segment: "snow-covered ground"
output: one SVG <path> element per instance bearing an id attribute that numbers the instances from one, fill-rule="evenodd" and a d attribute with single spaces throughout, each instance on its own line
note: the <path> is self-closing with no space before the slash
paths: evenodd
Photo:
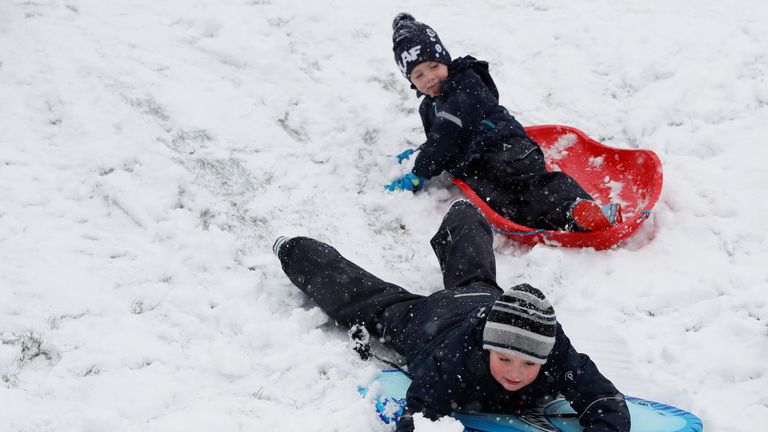
<path id="1" fill-rule="evenodd" d="M 468 54 L 489 60 L 504 103 L 525 125 L 552 123 L 574 125 L 610 146 L 655 150 L 664 164 L 665 186 L 651 221 L 620 248 L 600 252 L 539 246 L 528 250 L 499 237 L 496 243 L 501 286 L 526 281 L 546 291 L 577 348 L 589 354 L 624 393 L 679 406 L 702 417 L 707 431 L 757 431 L 768 425 L 768 241 L 765 221 L 768 216 L 768 6 L 757 0 L 531 1 L 527 0 L 388 2 L 269 0 L 166 1 L 134 0 L 0 1 L 0 431 L 385 431 L 370 406 L 356 391 L 379 367 L 350 351 L 347 336 L 290 284 L 269 248 L 276 235 L 310 235 L 332 243 L 345 255 L 384 278 L 424 294 L 441 288 L 439 269 L 428 243 L 456 191 L 434 186 L 419 194 L 385 192 L 381 186 L 405 170 L 391 156 L 422 139 L 416 99 L 392 60 L 390 21 L 402 9 L 435 27 L 453 56 Z M 456 431 L 456 424 L 423 425 L 424 430 Z"/>

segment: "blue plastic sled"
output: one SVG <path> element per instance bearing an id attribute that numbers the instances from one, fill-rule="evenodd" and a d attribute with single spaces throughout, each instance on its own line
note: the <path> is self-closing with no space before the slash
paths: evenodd
<path id="1" fill-rule="evenodd" d="M 452 416 L 461 421 L 467 431 L 496 432 L 583 432 L 575 413 L 565 399 L 558 399 L 543 407 L 538 411 L 518 416 L 486 413 L 469 413 L 455 412 Z M 631 432 L 703 432 L 703 425 L 701 419 L 686 411 L 660 403 L 633 397 L 625 397 L 631 416 Z M 388 370 L 380 373 L 366 386 L 359 389 L 361 394 L 370 396 L 375 402 L 377 412 L 384 423 L 396 422 L 403 410 L 406 392 L 411 380 L 402 371 Z"/>

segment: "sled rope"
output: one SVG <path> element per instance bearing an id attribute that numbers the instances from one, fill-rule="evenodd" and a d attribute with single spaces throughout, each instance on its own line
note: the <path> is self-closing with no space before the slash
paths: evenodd
<path id="1" fill-rule="evenodd" d="M 641 212 L 639 218 L 638 216 L 638 221 L 641 221 L 649 219 L 651 215 L 651 210 L 644 210 L 642 211 Z"/>
<path id="2" fill-rule="evenodd" d="M 541 234 L 546 237 L 550 236 L 551 234 L 548 230 L 540 229 L 532 231 L 508 231 L 493 227 L 494 231 L 500 234 L 506 235 L 527 236 Z M 650 210 L 644 210 L 640 212 L 638 218 L 638 222 L 646 220 L 650 218 L 652 211 Z"/>
<path id="3" fill-rule="evenodd" d="M 521 235 L 521 236 L 541 234 L 541 233 L 545 233 L 544 236 L 548 236 L 552 234 L 547 233 L 547 230 L 541 229 L 536 230 L 528 232 L 520 231 L 507 231 L 496 228 L 492 229 L 498 233 L 506 235 Z"/>

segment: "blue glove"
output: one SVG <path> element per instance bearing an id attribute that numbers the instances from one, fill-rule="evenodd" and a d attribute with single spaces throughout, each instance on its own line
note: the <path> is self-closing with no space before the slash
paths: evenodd
<path id="1" fill-rule="evenodd" d="M 397 155 L 396 155 L 398 163 L 401 164 L 403 161 L 408 160 L 411 155 L 416 152 L 416 149 L 415 149 L 410 148 Z"/>
<path id="2" fill-rule="evenodd" d="M 385 186 L 385 190 L 386 189 L 391 192 L 407 190 L 414 191 L 420 190 L 426 180 L 412 173 L 409 173 Z"/>

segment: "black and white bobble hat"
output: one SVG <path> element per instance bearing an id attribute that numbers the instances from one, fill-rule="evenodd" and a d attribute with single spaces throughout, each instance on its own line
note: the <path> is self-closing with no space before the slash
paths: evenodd
<path id="1" fill-rule="evenodd" d="M 404 77 L 409 78 L 413 68 L 426 61 L 433 61 L 448 65 L 451 61 L 450 55 L 443 45 L 436 32 L 426 24 L 416 21 L 412 15 L 402 12 L 395 17 L 392 24 L 393 30 L 393 50 L 396 63 Z"/>
<path id="2" fill-rule="evenodd" d="M 541 364 L 545 363 L 555 343 L 557 321 L 554 309 L 541 291 L 527 284 L 521 284 L 507 290 L 494 304 L 486 322 L 483 333 L 483 348 L 521 357 L 530 361 Z"/>

